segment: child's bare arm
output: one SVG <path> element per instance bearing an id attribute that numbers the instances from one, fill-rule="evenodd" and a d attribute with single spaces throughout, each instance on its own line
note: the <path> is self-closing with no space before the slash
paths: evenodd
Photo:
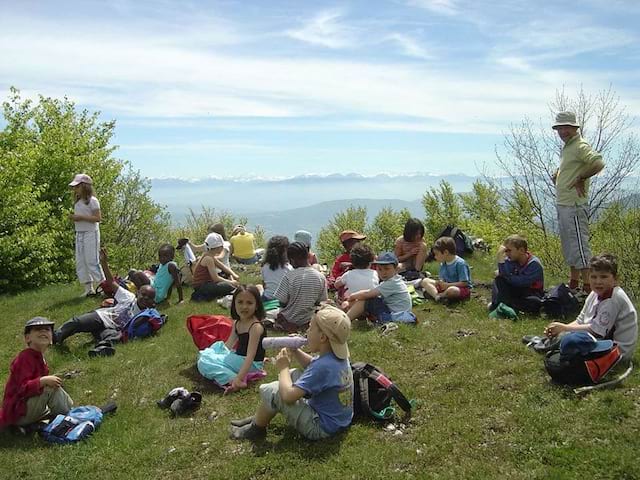
<path id="1" fill-rule="evenodd" d="M 281 350 L 276 358 L 276 367 L 279 373 L 278 377 L 279 385 L 279 392 L 280 396 L 285 403 L 290 404 L 294 403 L 305 395 L 305 391 L 293 385 L 289 368 L 290 364 L 290 357 L 287 349 L 283 348 Z"/>
<path id="2" fill-rule="evenodd" d="M 264 327 L 258 323 L 251 326 L 249 333 L 249 342 L 247 348 L 247 353 L 244 361 L 238 373 L 231 383 L 231 387 L 234 389 L 243 388 L 247 386 L 244 380 L 251 367 L 256 355 L 258 348 L 261 336 L 264 332 Z"/>
<path id="3" fill-rule="evenodd" d="M 172 276 L 173 280 L 173 285 L 177 287 L 179 303 L 183 303 L 183 291 L 181 282 L 180 277 L 180 273 L 177 267 L 174 263 L 169 263 L 169 272 Z"/>
<path id="4" fill-rule="evenodd" d="M 290 350 L 292 349 L 288 350 L 291 352 L 299 364 L 304 368 L 306 368 L 311 361 L 313 357 L 309 354 L 299 349 Z"/>
<path id="5" fill-rule="evenodd" d="M 105 275 L 105 281 L 110 285 L 115 292 L 120 286 L 114 279 L 108 263 L 108 256 L 107 252 L 105 248 L 101 248 L 99 255 L 100 264 L 102 268 Z"/>
<path id="6" fill-rule="evenodd" d="M 349 296 L 348 301 L 351 302 L 358 300 L 364 300 L 380 296 L 379 290 L 374 288 L 375 289 L 363 290 L 353 293 Z"/>

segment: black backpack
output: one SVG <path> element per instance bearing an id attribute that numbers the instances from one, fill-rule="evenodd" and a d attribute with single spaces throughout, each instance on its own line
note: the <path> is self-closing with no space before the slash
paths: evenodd
<path id="1" fill-rule="evenodd" d="M 547 316 L 557 318 L 566 318 L 578 313 L 580 306 L 578 300 L 566 284 L 561 284 L 550 289 L 542 300 L 541 306 L 542 310 Z"/>
<path id="2" fill-rule="evenodd" d="M 435 238 L 446 237 L 452 237 L 456 246 L 456 255 L 461 256 L 473 253 L 474 249 L 473 242 L 463 231 L 456 227 L 449 225 Z M 428 263 L 435 260 L 435 255 L 432 248 L 427 258 Z"/>
<path id="3" fill-rule="evenodd" d="M 373 419 L 379 421 L 386 421 L 393 417 L 395 410 L 391 405 L 392 398 L 408 416 L 411 414 L 412 405 L 404 395 L 386 375 L 378 368 L 370 364 L 362 362 L 356 362 L 351 364 L 354 386 L 354 397 L 353 401 L 354 411 L 354 418 L 360 416 Z"/>
<path id="4" fill-rule="evenodd" d="M 551 351 L 546 354 L 544 361 L 545 368 L 555 383 L 566 385 L 592 385 L 596 384 L 618 363 L 621 358 L 621 354 L 617 345 L 614 345 L 610 350 L 584 356 L 580 355 L 576 355 L 569 358 L 562 356 L 559 350 Z"/>

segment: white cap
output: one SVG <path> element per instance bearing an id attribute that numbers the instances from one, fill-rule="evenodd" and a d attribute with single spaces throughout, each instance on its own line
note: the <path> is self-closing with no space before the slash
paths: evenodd
<path id="1" fill-rule="evenodd" d="M 223 246 L 224 242 L 222 236 L 219 234 L 214 232 L 207 235 L 207 236 L 204 243 L 205 243 L 205 248 L 206 250 L 210 250 Z"/>

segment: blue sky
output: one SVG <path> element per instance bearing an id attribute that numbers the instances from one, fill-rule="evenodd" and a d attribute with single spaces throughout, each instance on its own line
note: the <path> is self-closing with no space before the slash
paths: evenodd
<path id="1" fill-rule="evenodd" d="M 581 85 L 590 93 L 612 86 L 632 116 L 640 118 L 640 2 L 633 0 L 584 0 L 580 2 L 470 0 L 268 1 L 58 1 L 0 0 L 0 89 L 17 86 L 25 96 L 67 96 L 83 107 L 101 111 L 104 119 L 117 119 L 115 143 L 121 146 L 116 155 L 131 162 L 147 176 L 284 176 L 311 173 L 357 172 L 363 174 L 390 172 L 475 173 L 482 164 L 491 165 L 508 125 L 527 117 L 547 123 L 553 118 L 548 105 L 559 87 L 574 93 Z"/>

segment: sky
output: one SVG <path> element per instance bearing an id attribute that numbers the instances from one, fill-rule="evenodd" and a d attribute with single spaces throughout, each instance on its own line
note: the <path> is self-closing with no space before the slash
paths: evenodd
<path id="1" fill-rule="evenodd" d="M 636 0 L 584 0 L 580 2 L 471 0 L 255 1 L 184 1 L 110 0 L 55 1 L 0 0 L 0 88 L 5 99 L 10 85 L 20 89 L 24 97 L 67 96 L 80 107 L 100 111 L 102 120 L 117 120 L 113 143 L 120 146 L 116 153 L 148 177 L 197 177 L 290 176 L 312 173 L 356 172 L 360 174 L 424 172 L 473 174 L 493 162 L 509 126 L 528 118 L 545 125 L 553 120 L 549 105 L 559 88 L 573 94 L 581 87 L 592 94 L 612 86 L 632 117 L 640 119 L 640 2 Z"/>

